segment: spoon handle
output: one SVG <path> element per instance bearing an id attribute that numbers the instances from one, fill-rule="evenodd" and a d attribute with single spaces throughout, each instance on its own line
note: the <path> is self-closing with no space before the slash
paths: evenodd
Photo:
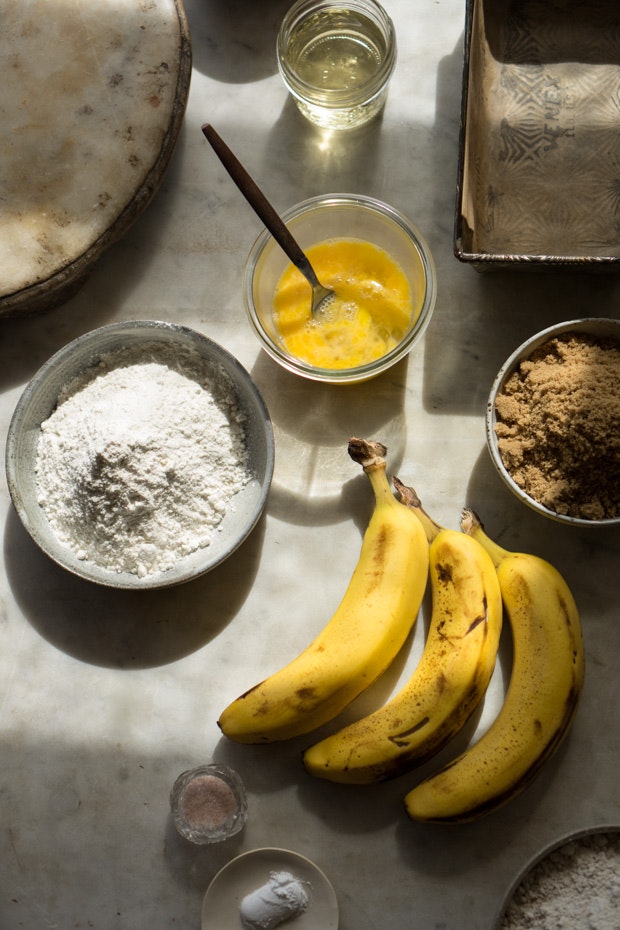
<path id="1" fill-rule="evenodd" d="M 313 287 L 319 284 L 316 275 L 303 251 L 283 221 L 249 174 L 213 127 L 209 124 L 205 124 L 201 127 L 203 133 L 229 174 L 252 207 L 288 257 L 304 275 Z"/>

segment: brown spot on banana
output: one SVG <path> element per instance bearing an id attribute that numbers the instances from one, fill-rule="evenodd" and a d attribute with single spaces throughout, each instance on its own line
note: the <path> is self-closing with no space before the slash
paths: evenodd
<path id="1" fill-rule="evenodd" d="M 294 692 L 301 703 L 309 702 L 314 700 L 316 692 L 316 689 L 308 687 L 300 688 Z"/>
<path id="2" fill-rule="evenodd" d="M 436 574 L 438 582 L 447 585 L 453 583 L 453 574 L 451 565 L 441 564 L 436 564 Z"/>
<path id="3" fill-rule="evenodd" d="M 400 733 L 393 734 L 388 736 L 389 741 L 400 747 L 406 746 L 409 742 L 408 737 L 418 732 L 430 723 L 430 718 L 427 716 L 415 725 Z"/>
<path id="4" fill-rule="evenodd" d="M 470 635 L 481 623 L 486 623 L 487 619 L 486 610 L 483 615 L 479 616 L 473 620 L 466 632 L 466 636 Z"/>

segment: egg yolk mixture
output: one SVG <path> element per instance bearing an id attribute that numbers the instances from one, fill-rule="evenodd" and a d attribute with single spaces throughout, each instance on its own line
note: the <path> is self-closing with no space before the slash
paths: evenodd
<path id="1" fill-rule="evenodd" d="M 288 266 L 276 287 L 274 297 L 274 321 L 284 347 L 291 355 L 315 366 L 330 369 L 344 369 L 367 363 L 382 357 L 400 342 L 412 323 L 412 297 L 408 279 L 399 265 L 384 251 L 365 241 L 352 239 L 331 239 L 318 243 L 305 251 L 321 283 L 336 292 L 323 311 L 313 317 L 311 310 L 311 292 L 308 282 L 295 266 Z"/>

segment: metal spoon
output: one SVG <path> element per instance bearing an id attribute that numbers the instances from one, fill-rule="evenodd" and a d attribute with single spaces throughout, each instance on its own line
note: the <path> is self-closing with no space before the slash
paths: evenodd
<path id="1" fill-rule="evenodd" d="M 222 163 L 242 193 L 288 257 L 308 281 L 312 289 L 312 301 L 311 308 L 313 316 L 320 314 L 324 308 L 324 303 L 334 296 L 334 291 L 323 286 L 319 281 L 307 257 L 283 221 L 243 166 L 210 124 L 205 124 L 201 127 L 204 134 Z"/>

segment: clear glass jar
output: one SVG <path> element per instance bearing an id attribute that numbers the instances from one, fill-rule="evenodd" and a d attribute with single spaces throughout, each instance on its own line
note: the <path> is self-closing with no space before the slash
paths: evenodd
<path id="1" fill-rule="evenodd" d="M 223 841 L 237 834 L 245 825 L 247 818 L 247 801 L 245 789 L 240 777 L 234 770 L 224 765 L 208 764 L 182 773 L 175 781 L 170 797 L 170 805 L 176 829 L 185 838 L 196 844 L 205 844 Z"/>
<path id="2" fill-rule="evenodd" d="M 297 0 L 283 19 L 277 39 L 278 66 L 283 80 L 304 116 L 323 129 L 334 130 L 357 128 L 375 117 L 383 108 L 387 95 L 388 85 L 396 63 L 396 38 L 392 20 L 377 0 Z"/>

